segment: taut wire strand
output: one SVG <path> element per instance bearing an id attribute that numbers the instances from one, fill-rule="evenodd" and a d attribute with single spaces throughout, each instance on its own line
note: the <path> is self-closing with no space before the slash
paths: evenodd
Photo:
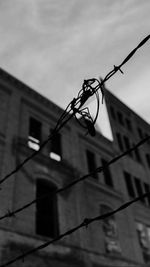
<path id="1" fill-rule="evenodd" d="M 113 158 L 104 165 L 106 166 L 101 166 L 96 168 L 96 169 L 89 173 L 77 179 L 76 179 L 64 187 L 61 188 L 56 190 L 53 194 L 57 194 L 69 189 L 79 183 L 85 180 L 96 173 L 100 173 L 105 171 L 108 167 L 108 166 L 113 164 L 117 161 L 125 156 L 139 147 L 145 143 L 149 140 L 150 140 L 150 136 L 148 136 L 146 137 L 130 148 L 119 155 Z M 2 220 L 6 218 L 11 217 L 29 207 L 34 204 L 38 201 L 50 197 L 49 194 L 48 195 L 44 195 L 39 198 L 36 198 L 30 202 L 17 209 L 13 211 L 10 211 L 10 210 L 5 214 L 0 217 L 0 220 Z M 144 194 L 144 197 L 148 196 L 150 193 L 150 192 L 145 193 L 138 197 L 139 198 L 140 196 L 142 199 Z M 135 199 L 137 199 L 136 197 Z M 134 202 L 136 202 L 135 200 Z"/>
<path id="2" fill-rule="evenodd" d="M 100 221 L 105 219 L 125 209 L 134 203 L 150 195 L 150 192 L 137 197 L 134 199 L 123 204 L 117 208 L 107 213 L 91 218 L 84 218 L 83 222 L 82 222 L 77 226 L 69 230 L 62 234 L 61 234 L 52 240 L 49 241 L 44 243 L 43 244 L 32 249 L 27 251 L 27 252 L 20 254 L 20 255 L 4 264 L 0 265 L 0 267 L 5 267 L 10 265 L 19 260 L 23 259 L 29 255 L 48 246 L 53 243 L 65 237 L 66 236 L 70 235 L 75 232 L 81 228 L 85 227 L 86 229 L 88 226 L 88 225 L 96 221 Z"/>

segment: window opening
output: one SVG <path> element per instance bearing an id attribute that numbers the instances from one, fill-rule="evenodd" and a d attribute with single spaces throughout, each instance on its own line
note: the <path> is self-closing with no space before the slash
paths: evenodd
<path id="1" fill-rule="evenodd" d="M 131 176 L 128 172 L 124 171 L 124 173 L 125 181 L 128 193 L 130 197 L 134 198 L 136 196 L 134 188 L 132 181 L 132 177 Z"/>
<path id="2" fill-rule="evenodd" d="M 118 133 L 116 134 L 119 147 L 122 152 L 124 150 L 123 147 L 122 139 L 120 133 Z"/>
<path id="3" fill-rule="evenodd" d="M 56 191 L 56 187 L 50 183 L 42 179 L 37 179 L 36 186 L 36 198 L 39 198 L 36 203 L 36 232 L 37 234 L 49 237 L 54 238 L 57 236 L 58 232 L 58 223 L 57 204 L 57 199 L 56 194 L 53 193 Z M 49 197 L 43 197 L 47 195 Z"/>
<path id="4" fill-rule="evenodd" d="M 102 161 L 102 166 L 106 169 L 103 170 L 104 180 L 106 185 L 113 187 L 113 182 L 112 177 L 109 166 L 107 166 L 107 161 L 104 159 L 100 160 Z"/>
<path id="5" fill-rule="evenodd" d="M 150 185 L 146 183 L 144 183 L 144 189 L 146 193 L 150 192 Z M 147 199 L 148 204 L 150 207 L 150 195 L 149 195 L 144 199 L 146 200 Z"/>
<path id="6" fill-rule="evenodd" d="M 118 111 L 117 113 L 118 117 L 118 120 L 121 125 L 124 125 L 123 118 L 123 117 L 122 113 Z"/>
<path id="7" fill-rule="evenodd" d="M 129 139 L 125 136 L 124 137 L 124 141 L 126 149 L 129 149 L 130 147 Z"/>
<path id="8" fill-rule="evenodd" d="M 139 137 L 143 139 L 144 138 L 143 133 L 141 129 L 141 128 L 136 129 L 138 130 Z"/>
<path id="9" fill-rule="evenodd" d="M 62 134 L 58 133 L 52 138 L 50 145 L 50 151 L 49 155 L 51 159 L 58 161 L 61 161 L 62 157 L 62 153 L 61 142 L 61 135 Z"/>
<path id="10" fill-rule="evenodd" d="M 113 107 L 111 106 L 110 108 L 111 114 L 114 120 L 116 120 L 116 115 Z"/>
<path id="11" fill-rule="evenodd" d="M 146 158 L 148 167 L 150 168 L 150 154 L 146 154 Z"/>
<path id="12" fill-rule="evenodd" d="M 129 131 L 132 131 L 132 125 L 130 120 L 128 119 L 126 119 L 126 124 Z"/>
<path id="13" fill-rule="evenodd" d="M 144 194 L 141 181 L 137 178 L 135 177 L 134 176 L 135 185 L 137 193 L 137 196 L 139 196 L 143 194 Z M 146 203 L 144 198 L 143 197 L 140 201 L 144 203 Z"/>
<path id="14" fill-rule="evenodd" d="M 29 127 L 28 142 L 28 146 L 34 150 L 38 151 L 40 149 L 41 135 L 41 122 L 39 122 L 39 121 L 32 117 L 30 117 L 29 122 Z"/>
<path id="15" fill-rule="evenodd" d="M 87 159 L 88 169 L 89 173 L 90 172 L 94 171 L 96 168 L 96 161 L 94 153 L 88 150 L 86 152 Z M 98 173 L 96 173 L 92 175 L 94 178 L 98 179 Z"/>
<path id="16" fill-rule="evenodd" d="M 127 136 L 124 136 L 124 142 L 126 149 L 127 150 L 131 148 L 129 140 Z M 132 157 L 132 152 L 131 152 L 127 154 L 130 155 L 128 156 Z"/>
<path id="17" fill-rule="evenodd" d="M 140 156 L 139 149 L 137 148 L 134 150 L 135 154 L 136 160 L 141 163 L 142 163 L 141 154 Z"/>

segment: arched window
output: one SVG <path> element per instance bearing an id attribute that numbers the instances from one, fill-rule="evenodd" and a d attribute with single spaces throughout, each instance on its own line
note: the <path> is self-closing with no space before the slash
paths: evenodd
<path id="1" fill-rule="evenodd" d="M 53 238 L 57 237 L 58 231 L 58 223 L 57 204 L 57 199 L 56 194 L 53 193 L 56 191 L 56 187 L 51 183 L 43 179 L 37 179 L 36 184 L 36 196 L 39 200 L 36 203 L 36 233 L 40 235 L 47 236 Z"/>
<path id="2" fill-rule="evenodd" d="M 102 225 L 104 233 L 105 239 L 105 248 L 107 253 L 115 252 L 116 253 L 121 253 L 121 250 L 118 237 L 117 225 L 116 222 L 115 217 L 116 216 L 112 215 L 103 220 Z M 101 215 L 104 214 L 111 212 L 113 210 L 110 207 L 104 204 L 103 203 L 100 207 L 100 211 Z"/>

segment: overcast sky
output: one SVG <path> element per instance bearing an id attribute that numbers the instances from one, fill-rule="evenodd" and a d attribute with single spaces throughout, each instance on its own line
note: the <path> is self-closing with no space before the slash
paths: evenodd
<path id="1" fill-rule="evenodd" d="M 45 96 L 64 108 L 76 96 L 78 91 L 81 87 L 84 79 L 103 77 L 113 68 L 113 65 L 119 65 L 131 50 L 146 36 L 150 33 L 150 0 L 35 0 L 0 0 L 0 67 L 12 74 Z M 124 75 L 118 74 L 113 77 L 106 85 L 109 90 L 150 123 L 150 41 L 148 41 L 123 68 Z"/>

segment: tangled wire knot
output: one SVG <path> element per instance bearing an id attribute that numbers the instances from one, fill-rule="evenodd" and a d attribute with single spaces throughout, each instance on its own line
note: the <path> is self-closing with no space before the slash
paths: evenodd
<path id="1" fill-rule="evenodd" d="M 102 98 L 102 102 L 103 104 L 104 92 L 104 84 L 102 79 L 100 77 L 100 82 L 98 79 L 92 78 L 93 79 L 84 80 L 82 87 L 82 88 L 79 92 L 77 98 L 74 98 L 71 103 L 71 108 L 78 123 L 84 128 L 88 130 L 88 132 L 91 136 L 95 136 L 96 133 L 94 125 L 95 125 L 99 112 L 99 104 L 100 106 L 99 95 L 98 90 L 100 89 L 101 90 Z M 82 108 L 85 103 L 92 95 L 95 95 L 97 104 L 97 108 L 95 116 L 95 118 L 93 119 L 90 113 L 90 111 L 88 107 Z M 81 117 L 80 119 L 76 118 L 78 113 Z"/>

